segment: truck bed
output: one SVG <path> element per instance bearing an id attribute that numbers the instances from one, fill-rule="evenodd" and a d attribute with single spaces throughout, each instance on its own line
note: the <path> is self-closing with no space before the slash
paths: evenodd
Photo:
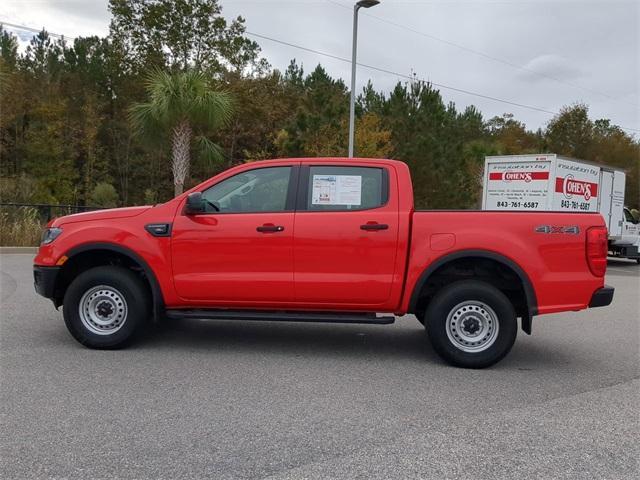
<path id="1" fill-rule="evenodd" d="M 593 292 L 601 286 L 602 280 L 591 273 L 585 255 L 586 232 L 589 227 L 605 226 L 601 215 L 593 213 L 557 212 L 451 211 L 417 211 L 413 214 L 407 278 L 407 285 L 415 284 L 425 267 L 451 255 L 473 252 L 488 252 L 507 259 L 520 267 L 529 278 L 534 289 L 537 302 L 537 314 L 550 313 L 567 310 L 578 310 L 587 308 Z"/>

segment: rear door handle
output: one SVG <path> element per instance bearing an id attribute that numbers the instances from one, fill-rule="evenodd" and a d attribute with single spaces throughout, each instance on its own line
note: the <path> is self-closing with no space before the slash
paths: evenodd
<path id="1" fill-rule="evenodd" d="M 255 229 L 259 232 L 264 233 L 280 232 L 284 230 L 284 226 L 279 226 L 275 225 L 265 224 L 266 225 L 259 226 Z"/>
<path id="2" fill-rule="evenodd" d="M 387 224 L 369 223 L 363 225 L 362 226 L 361 224 L 360 229 L 367 231 L 387 230 L 389 227 Z"/>

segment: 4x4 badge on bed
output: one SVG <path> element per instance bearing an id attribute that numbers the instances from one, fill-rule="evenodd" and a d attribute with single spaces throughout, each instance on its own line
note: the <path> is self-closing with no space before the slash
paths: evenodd
<path id="1" fill-rule="evenodd" d="M 557 234 L 572 234 L 577 235 L 581 232 L 578 226 L 558 226 L 542 225 L 536 227 L 535 230 L 536 233 Z"/>

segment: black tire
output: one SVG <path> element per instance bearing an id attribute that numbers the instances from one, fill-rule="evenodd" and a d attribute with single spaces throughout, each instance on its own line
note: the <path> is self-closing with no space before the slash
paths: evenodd
<path id="1" fill-rule="evenodd" d="M 466 368 L 485 368 L 497 363 L 509 353 L 517 337 L 517 322 L 515 310 L 508 298 L 498 289 L 485 282 L 473 280 L 467 280 L 454 283 L 445 287 L 437 293 L 428 306 L 425 316 L 426 329 L 433 348 L 444 360 L 453 365 Z M 459 336 L 464 332 L 459 328 L 472 330 L 472 334 L 478 335 L 476 342 L 465 342 L 473 339 L 468 336 Z"/>
<path id="2" fill-rule="evenodd" d="M 63 313 L 66 326 L 73 337 L 81 344 L 94 349 L 114 349 L 126 347 L 148 320 L 150 309 L 150 300 L 148 292 L 140 278 L 132 271 L 124 268 L 112 266 L 103 266 L 93 268 L 82 273 L 71 282 L 64 296 Z M 95 298 L 95 308 L 86 308 L 87 312 L 94 311 L 94 318 L 87 313 L 81 316 L 80 305 L 86 292 L 88 299 Z M 91 320 L 102 313 L 108 316 L 97 318 L 104 321 L 105 325 Z M 96 334 L 102 328 L 108 329 Z"/>

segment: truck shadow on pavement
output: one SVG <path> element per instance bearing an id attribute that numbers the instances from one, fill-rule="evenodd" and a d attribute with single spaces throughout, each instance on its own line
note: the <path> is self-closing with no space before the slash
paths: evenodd
<path id="1" fill-rule="evenodd" d="M 390 356 L 412 358 L 430 359 L 436 362 L 441 361 L 432 350 L 423 327 L 414 320 L 406 320 L 401 328 L 371 325 L 354 325 L 232 320 L 167 320 L 160 322 L 144 336 L 137 344 L 140 348 L 201 349 L 243 353 L 248 351 L 266 354 L 295 354 L 327 356 Z"/>
<path id="2" fill-rule="evenodd" d="M 209 351 L 227 354 L 240 355 L 246 354 L 279 355 L 320 359 L 358 359 L 370 361 L 391 360 L 418 362 L 417 365 L 430 364 L 448 366 L 437 355 L 430 344 L 425 329 L 414 319 L 401 319 L 393 326 L 315 324 L 280 322 L 269 322 L 202 320 L 166 320 L 158 324 L 133 345 L 133 349 L 147 349 L 190 352 L 197 351 Z M 555 348 L 549 345 L 537 345 L 521 336 L 508 356 L 491 369 L 503 368 L 533 370 L 569 364 L 571 359 L 566 359 L 561 347 Z"/>

